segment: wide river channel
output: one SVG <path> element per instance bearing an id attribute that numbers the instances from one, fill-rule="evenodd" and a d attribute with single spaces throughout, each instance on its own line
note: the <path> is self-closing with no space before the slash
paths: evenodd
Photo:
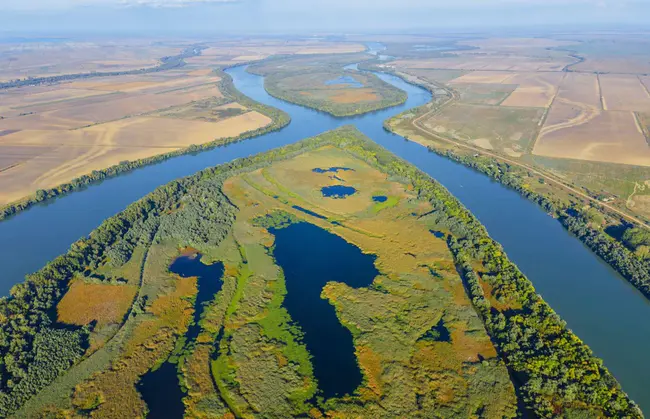
<path id="1" fill-rule="evenodd" d="M 431 99 L 429 92 L 390 75 L 378 74 L 385 81 L 407 92 L 409 97 L 405 104 L 385 110 L 353 118 L 338 118 L 273 98 L 264 90 L 262 77 L 247 73 L 245 67 L 237 67 L 228 71 L 240 91 L 255 100 L 283 110 L 291 116 L 291 124 L 280 131 L 197 154 L 177 157 L 158 164 L 142 168 L 28 210 L 0 223 L 0 265 L 2 269 L 0 295 L 7 295 L 11 286 L 22 281 L 25 275 L 37 270 L 53 258 L 65 252 L 74 241 L 88 234 L 103 221 L 162 184 L 212 166 L 295 142 L 347 124 L 353 124 L 374 141 L 417 166 L 441 183 L 480 219 L 494 239 L 501 243 L 510 257 L 528 277 L 542 296 L 561 316 L 581 339 L 589 345 L 621 383 L 625 391 L 646 411 L 650 412 L 650 389 L 647 385 L 650 369 L 650 304 L 644 297 L 535 204 L 477 172 L 429 152 L 421 146 L 385 131 L 382 124 L 385 119 L 411 108 L 423 105 Z"/>

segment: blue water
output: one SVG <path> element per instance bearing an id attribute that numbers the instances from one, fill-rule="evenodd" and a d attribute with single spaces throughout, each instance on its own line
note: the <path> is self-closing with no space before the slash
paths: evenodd
<path id="1" fill-rule="evenodd" d="M 321 192 L 324 197 L 328 197 L 336 199 L 342 199 L 348 196 L 352 195 L 358 191 L 353 187 L 346 186 L 342 185 L 331 185 L 333 186 L 322 187 Z"/>
<path id="2" fill-rule="evenodd" d="M 365 254 L 358 248 L 340 237 L 314 225 L 302 222 L 283 228 L 269 230 L 275 237 L 274 256 L 285 275 L 287 293 L 283 304 L 292 318 L 300 327 L 303 334 L 303 341 L 312 357 L 312 364 L 319 389 L 325 398 L 350 394 L 362 383 L 363 376 L 357 363 L 352 335 L 348 329 L 342 325 L 337 317 L 335 309 L 329 302 L 321 297 L 323 287 L 330 281 L 346 283 L 350 288 L 368 287 L 379 273 L 374 265 L 375 256 Z"/>
<path id="3" fill-rule="evenodd" d="M 354 171 L 354 169 L 342 167 L 331 167 L 326 169 L 320 168 L 316 168 L 312 169 L 313 172 L 318 173 L 329 173 L 327 172 L 337 173 L 340 171 Z"/>
<path id="4" fill-rule="evenodd" d="M 356 88 L 362 88 L 364 85 L 352 77 L 350 76 L 340 76 L 340 77 L 325 82 L 326 85 L 331 85 L 329 86 L 338 85 L 344 85 L 345 87 Z"/>
<path id="5" fill-rule="evenodd" d="M 378 195 L 377 196 L 373 196 L 372 199 L 375 202 L 381 203 L 386 202 L 388 198 L 386 196 Z"/>
<path id="6" fill-rule="evenodd" d="M 77 239 L 88 234 L 104 220 L 160 185 L 202 169 L 300 140 L 346 124 L 353 124 L 373 140 L 413 164 L 439 181 L 479 218 L 494 238 L 501 243 L 509 256 L 531 280 L 540 294 L 563 318 L 579 337 L 589 345 L 621 383 L 623 387 L 643 409 L 650 411 L 650 388 L 645 384 L 650 374 L 650 321 L 650 302 L 535 204 L 477 172 L 434 154 L 425 152 L 422 147 L 384 130 L 383 121 L 393 115 L 428 102 L 431 98 L 430 93 L 391 75 L 377 74 L 381 79 L 407 92 L 409 97 L 404 104 L 389 109 L 348 118 L 338 118 L 273 98 L 264 90 L 262 77 L 247 73 L 244 66 L 228 70 L 240 92 L 258 101 L 283 110 L 292 116 L 292 123 L 283 130 L 195 155 L 182 156 L 114 178 L 46 204 L 38 206 L 0 223 L 0 263 L 2 267 L 1 290 L 6 295 L 13 284 L 20 282 L 25 275 L 38 269 L 51 259 L 64 252 Z"/>
<path id="7" fill-rule="evenodd" d="M 184 394 L 179 384 L 177 364 L 167 361 L 154 371 L 149 372 L 142 376 L 136 386 L 149 410 L 147 419 L 167 419 L 184 418 L 184 405 L 182 401 Z M 194 306 L 193 323 L 185 334 L 186 342 L 190 342 L 196 339 L 200 331 L 199 321 L 203 313 L 206 303 L 211 302 L 221 288 L 224 268 L 222 263 L 207 265 L 202 263 L 200 254 L 180 256 L 170 265 L 169 270 L 182 277 L 197 277 L 197 284 L 198 290 Z"/>

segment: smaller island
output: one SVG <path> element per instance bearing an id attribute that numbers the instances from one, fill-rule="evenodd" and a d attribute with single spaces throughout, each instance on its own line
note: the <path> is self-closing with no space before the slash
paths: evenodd
<path id="1" fill-rule="evenodd" d="M 402 104 L 407 100 L 407 94 L 382 80 L 372 73 L 345 69 L 344 66 L 354 59 L 367 60 L 364 56 L 352 57 L 334 57 L 323 57 L 316 61 L 307 61 L 303 58 L 285 58 L 262 64 L 251 66 L 248 71 L 265 77 L 265 88 L 269 94 L 280 99 L 328 113 L 337 117 L 354 116 Z"/>

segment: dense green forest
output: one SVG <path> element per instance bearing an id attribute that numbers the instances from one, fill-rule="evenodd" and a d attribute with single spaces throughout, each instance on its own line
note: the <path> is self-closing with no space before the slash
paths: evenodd
<path id="1" fill-rule="evenodd" d="M 364 137 L 353 128 L 345 127 L 318 137 L 202 171 L 192 176 L 164 185 L 105 222 L 87 237 L 73 244 L 68 252 L 54 260 L 11 290 L 11 297 L 0 299 L 0 416 L 7 416 L 73 365 L 78 365 L 88 345 L 88 327 L 60 327 L 52 315 L 71 279 L 108 265 L 119 266 L 125 263 L 139 246 L 170 241 L 181 247 L 214 247 L 222 242 L 232 226 L 237 210 L 222 192 L 223 181 L 236 175 L 246 173 L 327 145 L 336 146 L 412 188 L 420 199 L 429 202 L 434 209 L 429 215 L 431 222 L 449 232 L 448 244 L 470 297 L 502 359 L 510 371 L 527 410 L 540 417 L 641 417 L 641 413 L 622 390 L 615 379 L 584 343 L 570 331 L 559 317 L 536 293 L 532 285 L 507 257 L 500 246 L 489 237 L 484 227 L 442 186 L 425 174 Z M 491 295 L 484 294 L 482 284 L 488 284 L 493 290 Z M 134 310 L 130 316 L 139 316 L 140 310 Z M 235 293 L 232 298 L 243 298 Z"/>
<path id="2" fill-rule="evenodd" d="M 577 204 L 568 205 L 559 199 L 550 199 L 546 196 L 532 190 L 527 185 L 525 178 L 527 173 L 521 169 L 487 156 L 477 156 L 466 154 L 461 155 L 453 151 L 438 152 L 437 148 L 429 147 L 430 152 L 435 152 L 483 173 L 512 189 L 541 206 L 545 211 L 558 219 L 566 229 L 577 237 L 601 258 L 608 263 L 647 297 L 650 298 L 650 261 L 646 257 L 646 251 L 649 241 L 649 234 L 646 229 L 629 228 L 623 233 L 622 242 L 616 239 L 590 220 L 589 211 Z"/>
<path id="3" fill-rule="evenodd" d="M 272 124 L 266 127 L 247 132 L 235 137 L 221 139 L 200 145 L 193 145 L 188 148 L 133 161 L 126 161 L 102 170 L 96 170 L 91 173 L 72 180 L 72 181 L 47 190 L 38 190 L 35 194 L 15 203 L 6 206 L 0 210 L 0 221 L 38 203 L 61 196 L 74 191 L 81 189 L 90 185 L 144 166 L 157 163 L 178 156 L 208 150 L 231 143 L 259 136 L 270 132 L 279 130 L 290 123 L 290 116 L 281 110 L 253 101 L 239 92 L 234 86 L 231 76 L 219 70 L 218 75 L 222 78 L 219 84 L 220 89 L 228 102 L 237 102 L 252 110 L 257 111 L 269 117 L 273 120 Z"/>

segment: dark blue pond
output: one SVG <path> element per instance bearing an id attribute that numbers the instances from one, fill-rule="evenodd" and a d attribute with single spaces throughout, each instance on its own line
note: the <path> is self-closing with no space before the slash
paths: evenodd
<path id="1" fill-rule="evenodd" d="M 149 410 L 148 419 L 182 419 L 184 415 L 183 393 L 178 378 L 177 363 L 166 361 L 157 370 L 149 372 L 143 376 L 136 386 Z M 222 262 L 211 265 L 202 264 L 200 254 L 180 256 L 169 267 L 170 271 L 182 277 L 197 277 L 198 290 L 195 303 L 193 321 L 185 335 L 186 344 L 192 342 L 197 338 L 200 331 L 199 321 L 203 313 L 206 303 L 212 301 L 221 288 L 224 268 Z"/>
<path id="2" fill-rule="evenodd" d="M 376 195 L 378 196 L 373 196 L 372 199 L 374 202 L 381 203 L 386 202 L 388 198 L 386 196 L 380 195 Z"/>
<path id="3" fill-rule="evenodd" d="M 325 82 L 326 85 L 344 85 L 347 87 L 355 88 L 359 88 L 363 87 L 363 84 L 357 81 L 357 80 L 350 76 L 341 76 L 336 79 L 330 80 Z"/>
<path id="4" fill-rule="evenodd" d="M 7 294 L 12 285 L 22 281 L 25 275 L 39 269 L 50 260 L 66 251 L 73 242 L 88 234 L 104 220 L 159 186 L 179 177 L 190 175 L 199 170 L 297 141 L 348 124 L 353 124 L 370 138 L 438 180 L 478 217 L 493 237 L 502 244 L 509 256 L 529 278 L 542 296 L 558 313 L 578 336 L 589 345 L 621 383 L 625 391 L 646 410 L 650 411 L 650 390 L 646 384 L 650 371 L 650 321 L 650 305 L 644 297 L 535 204 L 477 172 L 432 153 L 425 152 L 423 147 L 383 130 L 383 120 L 427 102 L 432 98 L 428 91 L 409 84 L 394 75 L 377 74 L 381 79 L 408 93 L 407 103 L 392 108 L 348 118 L 338 118 L 271 97 L 264 89 L 264 78 L 247 73 L 245 66 L 228 69 L 238 90 L 259 102 L 284 110 L 292 117 L 292 123 L 282 130 L 253 139 L 193 155 L 182 156 L 111 179 L 43 205 L 38 206 L 0 223 L 0 264 L 2 271 L 0 285 L 3 296 Z M 380 48 L 373 45 L 373 52 Z"/>
<path id="5" fill-rule="evenodd" d="M 333 186 L 322 187 L 321 192 L 324 197 L 328 197 L 336 199 L 342 199 L 346 197 L 354 194 L 357 190 L 353 187 L 341 185 L 331 185 Z"/>
<path id="6" fill-rule="evenodd" d="M 326 173 L 330 172 L 337 173 L 340 171 L 354 171 L 354 169 L 343 167 L 331 167 L 326 169 L 322 168 L 316 168 L 312 169 L 313 172 L 318 173 Z"/>
<path id="7" fill-rule="evenodd" d="M 336 315 L 335 308 L 326 300 L 321 298 L 322 289 L 330 281 L 346 283 L 350 288 L 368 287 L 379 273 L 374 265 L 375 256 L 362 253 L 360 249 L 341 238 L 312 224 L 302 222 L 283 228 L 269 230 L 275 237 L 274 257 L 284 272 L 287 290 L 284 305 L 294 321 L 299 325 L 304 335 L 303 340 L 312 357 L 315 377 L 318 381 L 319 389 L 325 398 L 350 394 L 361 384 L 363 376 L 358 366 L 351 332 L 341 324 Z"/>

